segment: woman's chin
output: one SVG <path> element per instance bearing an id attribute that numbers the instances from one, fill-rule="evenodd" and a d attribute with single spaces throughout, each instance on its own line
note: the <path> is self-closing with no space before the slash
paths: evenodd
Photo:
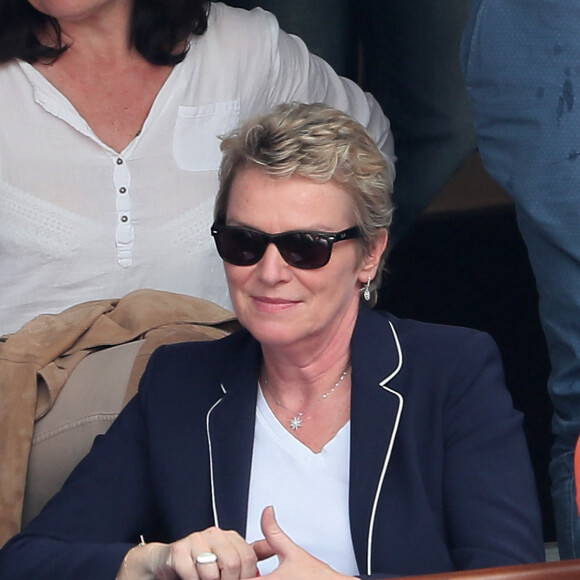
<path id="1" fill-rule="evenodd" d="M 253 336 L 257 340 L 264 346 L 282 347 L 291 345 L 305 338 L 305 332 L 291 321 L 273 321 L 260 323 L 254 319 L 250 324 L 246 327 Z"/>

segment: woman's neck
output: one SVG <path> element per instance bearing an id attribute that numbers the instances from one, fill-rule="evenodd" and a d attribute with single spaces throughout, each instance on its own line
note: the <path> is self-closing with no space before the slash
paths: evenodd
<path id="1" fill-rule="evenodd" d="M 286 373 L 284 367 L 264 365 L 260 382 L 263 394 L 269 407 L 280 423 L 295 437 L 315 453 L 319 453 L 344 425 L 350 419 L 351 379 L 350 354 L 347 350 L 344 355 L 330 361 L 322 361 L 318 364 L 302 368 L 293 367 Z M 268 374 L 269 369 L 282 371 L 272 377 Z"/>
<path id="2" fill-rule="evenodd" d="M 141 130 L 157 95 L 171 73 L 172 67 L 154 65 L 145 60 L 135 49 L 130 47 L 125 35 L 109 35 L 109 43 L 106 35 L 83 36 L 71 40 L 69 49 L 52 65 L 36 64 L 35 68 L 68 99 L 102 142 L 118 152 L 123 151 Z"/>
<path id="3" fill-rule="evenodd" d="M 270 385 L 271 392 L 280 399 L 290 399 L 306 401 L 311 398 L 324 393 L 350 364 L 350 345 L 358 314 L 358 303 L 354 303 L 342 314 L 331 327 L 306 339 L 301 339 L 298 343 L 281 346 L 277 344 L 270 345 L 262 343 L 263 363 L 261 379 L 267 378 Z"/>
<path id="4" fill-rule="evenodd" d="M 336 334 L 328 344 L 320 343 L 316 349 L 295 346 L 284 348 L 262 346 L 263 356 L 263 365 L 260 379 L 268 385 L 268 390 L 272 397 L 290 408 L 298 408 L 307 406 L 330 389 L 340 377 L 345 369 L 350 369 L 350 340 L 352 333 L 344 331 Z"/>

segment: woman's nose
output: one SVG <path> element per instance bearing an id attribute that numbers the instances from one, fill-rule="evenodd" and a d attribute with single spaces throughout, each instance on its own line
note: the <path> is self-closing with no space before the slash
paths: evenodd
<path id="1" fill-rule="evenodd" d="M 282 281 L 288 280 L 291 275 L 291 268 L 281 255 L 275 244 L 270 243 L 267 247 L 262 259 L 257 263 L 257 273 L 263 281 L 273 284 Z"/>

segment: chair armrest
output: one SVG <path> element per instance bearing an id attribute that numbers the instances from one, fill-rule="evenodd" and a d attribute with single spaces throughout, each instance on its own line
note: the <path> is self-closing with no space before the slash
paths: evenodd
<path id="1" fill-rule="evenodd" d="M 546 562 L 542 563 L 502 567 L 455 572 L 425 575 L 409 576 L 399 580 L 547 580 L 570 580 L 574 578 L 580 578 L 580 559 L 566 560 L 556 562 Z"/>

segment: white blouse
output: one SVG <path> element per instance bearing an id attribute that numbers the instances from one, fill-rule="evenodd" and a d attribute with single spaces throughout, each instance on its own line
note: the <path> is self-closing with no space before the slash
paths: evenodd
<path id="1" fill-rule="evenodd" d="M 393 159 L 393 145 L 388 122 L 375 101 L 351 82 L 336 76 L 330 67 L 308 52 L 301 40 L 280 31 L 274 16 L 259 9 L 249 12 L 212 3 L 207 34 L 193 39 L 187 58 L 174 69 L 157 96 L 140 134 L 119 154 L 100 141 L 69 101 L 32 66 L 18 60 L 0 67 L 0 334 L 16 331 L 24 323 L 42 312 L 56 313 L 74 304 L 89 300 L 119 297 L 135 289 L 150 288 L 179 292 L 209 299 L 228 308 L 229 304 L 223 268 L 209 234 L 220 159 L 218 136 L 230 131 L 241 122 L 284 101 L 324 101 L 346 111 L 367 126 L 387 156 Z"/>

